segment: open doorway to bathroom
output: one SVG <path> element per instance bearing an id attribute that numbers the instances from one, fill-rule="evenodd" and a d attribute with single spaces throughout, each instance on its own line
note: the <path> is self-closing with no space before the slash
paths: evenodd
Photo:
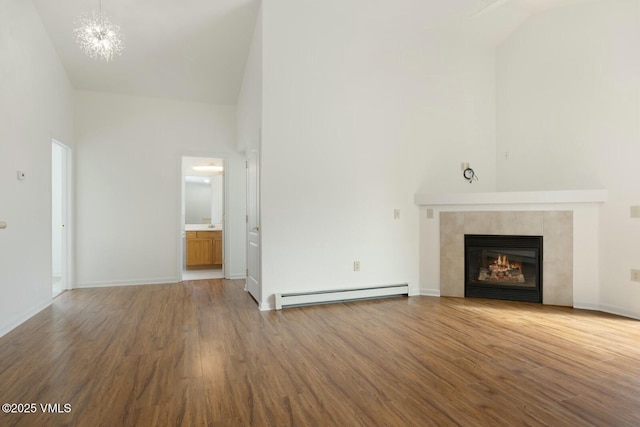
<path id="1" fill-rule="evenodd" d="M 225 231 L 224 220 L 224 190 L 225 168 L 224 159 L 209 157 L 194 157 L 182 156 L 182 254 L 181 258 L 182 268 L 182 280 L 192 280 L 224 278 L 224 235 Z"/>

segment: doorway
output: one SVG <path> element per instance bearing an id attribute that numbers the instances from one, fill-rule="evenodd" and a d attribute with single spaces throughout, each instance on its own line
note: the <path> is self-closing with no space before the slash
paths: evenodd
<path id="1" fill-rule="evenodd" d="M 198 280 L 224 278 L 225 274 L 225 250 L 224 239 L 225 230 L 225 162 L 223 158 L 211 157 L 200 157 L 182 156 L 182 175 L 181 179 L 182 191 L 182 212 L 181 219 L 182 247 L 181 262 L 182 280 Z"/>
<path id="2" fill-rule="evenodd" d="M 52 167 L 51 171 L 52 193 L 51 205 L 52 213 L 52 298 L 69 289 L 70 256 L 69 231 L 69 224 L 71 177 L 71 152 L 70 148 L 52 139 Z"/>

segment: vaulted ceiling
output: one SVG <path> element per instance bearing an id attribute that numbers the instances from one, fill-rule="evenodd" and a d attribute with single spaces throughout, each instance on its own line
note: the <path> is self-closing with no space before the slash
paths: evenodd
<path id="1" fill-rule="evenodd" d="M 75 89 L 187 100 L 235 106 L 261 0 L 102 0 L 102 10 L 114 23 L 119 25 L 125 36 L 125 50 L 121 56 L 108 63 L 85 56 L 77 46 L 73 31 L 80 15 L 100 8 L 100 0 L 32 0 Z M 590 0 L 422 0 L 421 11 L 433 8 L 433 15 L 438 15 L 447 4 L 448 10 L 457 10 L 464 20 L 457 19 L 459 27 L 483 27 L 476 33 L 487 37 L 487 43 L 493 43 L 516 26 L 527 16 L 545 9 Z"/>
<path id="2" fill-rule="evenodd" d="M 125 50 L 121 56 L 108 63 L 85 56 L 77 46 L 73 32 L 79 15 L 100 9 L 100 0 L 32 0 L 75 89 L 189 100 L 229 105 L 235 105 L 259 7 L 259 0 L 102 0 L 102 11 L 116 24 L 120 26 L 125 38 Z"/>

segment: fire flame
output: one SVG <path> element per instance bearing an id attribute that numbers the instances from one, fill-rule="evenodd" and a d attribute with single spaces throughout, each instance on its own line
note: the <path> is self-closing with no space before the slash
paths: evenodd
<path id="1" fill-rule="evenodd" d="M 515 262 L 516 263 L 511 263 L 506 255 L 498 255 L 497 259 L 493 261 L 490 265 L 490 270 L 494 271 L 505 272 L 503 271 L 517 270 L 521 271 L 521 263 Z"/>

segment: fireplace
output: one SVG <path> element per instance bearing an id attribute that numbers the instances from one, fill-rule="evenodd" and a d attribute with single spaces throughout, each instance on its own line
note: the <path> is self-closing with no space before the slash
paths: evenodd
<path id="1" fill-rule="evenodd" d="M 483 235 L 475 235 L 465 234 L 465 297 L 486 298 L 542 303 L 542 236 Z"/>

